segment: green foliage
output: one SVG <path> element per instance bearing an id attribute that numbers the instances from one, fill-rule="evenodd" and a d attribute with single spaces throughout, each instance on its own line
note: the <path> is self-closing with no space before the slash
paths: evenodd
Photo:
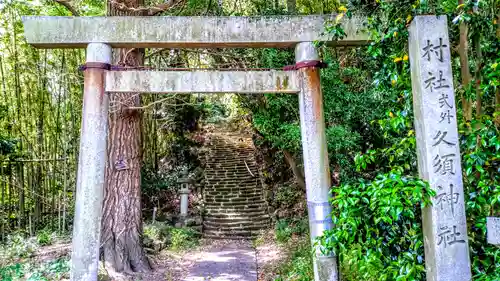
<path id="1" fill-rule="evenodd" d="M 36 250 L 39 246 L 35 238 L 26 238 L 20 234 L 14 234 L 8 236 L 6 242 L 0 246 L 0 266 L 3 266 L 20 259 L 31 257 Z"/>
<path id="2" fill-rule="evenodd" d="M 39 264 L 21 263 L 17 263 L 13 265 L 2 267 L 0 269 L 0 280 L 9 281 L 16 281 L 20 280 L 33 281 L 42 281 L 63 280 L 69 277 L 69 259 L 58 259 L 45 263 Z"/>
<path id="3" fill-rule="evenodd" d="M 277 186 L 277 190 L 273 198 L 273 202 L 276 206 L 276 207 L 289 209 L 293 207 L 297 202 L 299 200 L 303 198 L 303 190 L 295 186 L 287 184 L 281 184 Z"/>
<path id="4" fill-rule="evenodd" d="M 331 204 L 335 207 L 333 221 L 336 227 L 324 235 L 322 244 L 328 250 L 334 250 L 342 261 L 350 266 L 349 271 L 359 271 L 358 275 L 362 275 L 360 280 L 396 280 L 396 277 L 405 280 L 421 280 L 424 275 L 422 234 L 420 210 L 423 206 L 430 204 L 430 198 L 434 193 L 425 182 L 418 179 L 402 175 L 402 171 L 395 170 L 385 174 L 380 174 L 372 181 L 362 181 L 357 184 L 347 184 L 331 189 L 334 196 Z M 345 280 L 357 280 L 348 278 Z"/>
<path id="5" fill-rule="evenodd" d="M 158 252 L 166 248 L 170 249 L 174 251 L 179 251 L 191 249 L 198 245 L 200 237 L 200 233 L 190 227 L 176 228 L 164 223 L 157 222 L 150 224 L 145 224 L 143 232 L 143 242 L 146 248 L 151 249 L 156 252 Z"/>
<path id="6" fill-rule="evenodd" d="M 157 223 L 145 224 L 143 228 L 143 243 L 145 248 L 153 251 L 158 252 L 167 247 L 170 243 L 170 234 L 172 227 L 166 224 L 162 223 L 156 222 Z"/>
<path id="7" fill-rule="evenodd" d="M 491 216 L 500 216 L 500 147 L 499 132 L 495 127 L 491 118 L 484 117 L 481 123 L 472 122 L 472 128 L 464 127 L 462 132 L 463 136 L 461 140 L 462 158 L 464 173 L 464 182 L 465 194 L 467 201 L 466 208 L 469 230 L 469 241 L 472 259 L 473 272 L 475 280 L 483 280 L 487 281 L 500 280 L 500 248 L 490 245 L 486 241 L 486 217 Z"/>
<path id="8" fill-rule="evenodd" d="M 183 227 L 185 228 L 178 228 L 172 229 L 171 234 L 171 249 L 175 251 L 183 250 L 187 250 L 195 247 L 198 245 L 200 236 L 199 232 L 196 231 L 191 228 Z"/>
<path id="9" fill-rule="evenodd" d="M 289 259 L 286 263 L 282 264 L 278 271 L 277 278 L 276 276 L 275 281 L 308 281 L 313 280 L 312 253 L 310 242 L 307 236 L 304 236 L 302 240 L 297 241 L 291 248 L 291 254 Z"/>
<path id="10" fill-rule="evenodd" d="M 308 224 L 306 220 L 302 219 L 290 218 L 292 219 L 282 219 L 277 222 L 275 228 L 275 234 L 276 240 L 280 243 L 285 243 L 289 241 L 293 235 L 298 236 L 308 233 Z"/>
<path id="11" fill-rule="evenodd" d="M 37 239 L 37 243 L 41 246 L 47 246 L 52 244 L 54 240 L 55 234 L 55 233 L 50 231 L 47 229 L 43 229 L 42 231 L 38 232 L 36 237 Z"/>
<path id="12" fill-rule="evenodd" d="M 421 215 L 421 207 L 428 203 L 434 192 L 425 184 L 417 179 L 416 143 L 413 128 L 412 101 L 407 48 L 407 25 L 414 15 L 430 11 L 438 11 L 448 14 L 449 19 L 457 18 L 469 22 L 474 31 L 483 35 L 482 50 L 487 62 L 484 68 L 476 68 L 477 62 L 470 64 L 473 71 L 481 71 L 483 76 L 480 87 L 483 100 L 483 116 L 478 116 L 470 123 L 466 123 L 457 115 L 460 127 L 462 159 L 466 205 L 474 280 L 498 280 L 499 250 L 486 243 L 485 222 L 487 216 L 498 216 L 499 200 L 499 156 L 498 131 L 493 122 L 493 98 L 498 85 L 497 64 L 500 52 L 498 42 L 492 30 L 493 17 L 490 10 L 482 12 L 480 16 L 468 9 L 472 2 L 468 1 L 463 9 L 456 7 L 456 2 L 448 1 L 421 2 L 403 1 L 378 1 L 376 13 L 365 7 L 349 7 L 358 12 L 368 12 L 368 28 L 374 41 L 367 49 L 368 57 L 363 60 L 373 69 L 373 91 L 390 103 L 381 103 L 384 113 L 369 121 L 374 138 L 366 139 L 367 145 L 354 156 L 356 171 L 351 178 L 344 178 L 342 186 L 333 188 L 333 220 L 337 227 L 322 238 L 322 244 L 328 250 L 335 250 L 339 256 L 341 268 L 345 280 L 425 280 Z M 471 99 L 475 98 L 475 88 L 458 86 L 458 91 Z M 458 20 L 450 24 L 452 42 L 458 40 Z M 459 65 L 454 64 L 454 73 L 460 73 Z"/>

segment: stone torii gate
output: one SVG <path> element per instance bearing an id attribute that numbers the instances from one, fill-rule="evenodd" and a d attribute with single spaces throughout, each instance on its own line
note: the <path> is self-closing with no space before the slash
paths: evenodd
<path id="1" fill-rule="evenodd" d="M 343 45 L 359 45 L 368 43 L 368 35 L 359 31 L 363 22 L 360 18 L 344 19 L 342 25 L 348 35 L 344 39 L 334 42 L 324 35 L 326 21 L 335 17 L 320 16 L 252 17 L 34 17 L 23 18 L 27 43 L 39 48 L 87 48 L 86 60 L 81 135 L 77 182 L 77 190 L 72 249 L 71 281 L 97 281 L 101 220 L 108 125 L 108 92 L 173 94 L 178 93 L 286 93 L 299 95 L 300 117 L 311 241 L 333 226 L 330 218 L 331 208 L 329 201 L 330 178 L 319 70 L 321 64 L 317 51 L 312 42 L 320 41 Z M 440 107 L 429 93 L 438 92 L 448 99 L 446 105 L 454 105 L 448 35 L 446 19 L 429 16 L 415 18 L 410 29 L 410 54 L 420 175 L 440 192 L 433 200 L 435 206 L 425 209 L 423 217 L 427 275 L 428 281 L 466 281 L 471 279 L 466 229 L 461 172 L 450 171 L 451 160 L 460 169 L 460 154 L 456 145 L 458 139 L 456 121 L 449 118 L 457 115 L 454 107 L 447 108 L 448 119 L 444 119 Z M 286 48 L 295 47 L 296 65 L 293 71 L 127 71 L 110 71 L 112 47 L 119 48 L 219 48 L 238 47 L 267 48 L 271 47 Z M 335 281 L 339 279 L 335 256 L 323 254 L 317 247 L 314 262 L 315 281 Z M 434 70 L 439 70 L 439 80 L 427 80 Z"/>

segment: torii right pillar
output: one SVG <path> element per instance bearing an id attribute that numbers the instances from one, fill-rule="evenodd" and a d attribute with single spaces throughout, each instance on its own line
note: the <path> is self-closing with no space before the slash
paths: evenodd
<path id="1" fill-rule="evenodd" d="M 317 237 L 322 236 L 325 230 L 330 230 L 333 226 L 331 217 L 330 192 L 331 185 L 325 128 L 325 124 L 323 108 L 323 99 L 320 80 L 320 62 L 317 50 L 312 42 L 301 42 L 295 48 L 297 74 L 300 87 L 299 102 L 302 143 L 304 164 L 310 235 L 314 248 Z M 316 245 L 314 259 L 314 281 L 338 281 L 339 277 L 336 259 L 335 255 L 322 253 L 320 247 Z"/>
<path id="2" fill-rule="evenodd" d="M 428 281 L 467 281 L 472 280 L 467 231 L 461 163 L 457 125 L 456 103 L 455 103 L 449 39 L 448 35 L 447 20 L 445 16 L 426 15 L 415 17 L 409 29 L 409 52 L 411 67 L 411 73 L 419 174 L 422 179 L 428 181 L 431 188 L 437 192 L 436 196 L 432 199 L 432 206 L 427 206 L 422 213 L 425 253 L 426 275 Z"/>

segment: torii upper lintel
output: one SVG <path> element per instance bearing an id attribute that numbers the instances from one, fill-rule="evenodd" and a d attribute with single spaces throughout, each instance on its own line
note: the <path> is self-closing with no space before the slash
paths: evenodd
<path id="1" fill-rule="evenodd" d="M 314 15 L 312 16 L 285 16 L 251 17 L 138 17 L 129 16 L 119 17 L 59 17 L 31 16 L 23 17 L 26 39 L 28 43 L 39 48 L 84 48 L 90 43 L 104 43 L 116 48 L 219 48 L 236 47 L 240 48 L 256 47 L 283 48 L 294 47 L 297 43 L 317 41 L 330 42 L 339 45 L 362 45 L 368 43 L 368 34 L 362 31 L 364 18 L 355 17 L 342 19 L 342 25 L 347 35 L 344 39 L 334 42 L 324 34 L 326 21 L 335 20 L 335 16 Z"/>

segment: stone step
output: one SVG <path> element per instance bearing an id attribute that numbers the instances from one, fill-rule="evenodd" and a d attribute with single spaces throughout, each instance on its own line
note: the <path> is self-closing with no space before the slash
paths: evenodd
<path id="1" fill-rule="evenodd" d="M 237 152 L 248 153 L 256 151 L 255 147 L 251 146 L 240 146 L 221 144 L 215 144 L 210 146 L 209 145 L 210 149 L 207 153 L 224 152 L 232 153 Z"/>
<path id="2" fill-rule="evenodd" d="M 257 165 L 258 164 L 254 161 L 247 161 L 246 159 L 236 158 L 229 161 L 211 162 L 207 162 L 206 165 L 208 167 L 226 167 L 233 166 L 237 167 L 246 168 L 246 166 L 252 167 L 256 167 Z M 246 165 L 245 164 L 246 161 Z"/>
<path id="3" fill-rule="evenodd" d="M 262 206 L 266 207 L 266 202 L 263 200 L 259 200 L 261 201 L 243 202 L 206 202 L 205 205 L 207 207 L 231 207 L 250 206 Z"/>
<path id="4" fill-rule="evenodd" d="M 214 147 L 213 145 L 208 153 L 253 153 L 257 150 L 253 147 L 246 147 L 226 146 L 219 146 L 215 145 Z"/>
<path id="5" fill-rule="evenodd" d="M 260 179 L 257 177 L 245 177 L 243 178 L 239 178 L 233 179 L 227 180 L 229 179 L 210 179 L 210 184 L 232 184 L 236 183 L 240 184 L 249 183 L 256 183 L 260 182 Z"/>
<path id="6" fill-rule="evenodd" d="M 210 212 L 208 212 L 206 216 L 207 220 L 218 219 L 252 219 L 256 217 L 262 217 L 268 215 L 267 210 L 253 210 L 252 209 L 248 210 L 235 212 L 228 211 L 220 212 L 215 210 Z"/>
<path id="7" fill-rule="evenodd" d="M 223 186 L 217 185 L 206 185 L 204 189 L 205 192 L 228 192 L 253 191 L 257 191 L 261 192 L 262 188 L 256 183 L 255 184 L 251 184 L 233 185 L 227 185 Z"/>
<path id="8" fill-rule="evenodd" d="M 219 155 L 206 155 L 205 158 L 208 161 L 206 162 L 211 161 L 224 162 L 232 164 L 237 163 L 241 163 L 244 161 L 248 162 L 247 163 L 255 161 L 255 154 L 240 154 L 234 153 L 236 154 L 223 155 L 217 154 Z"/>
<path id="9" fill-rule="evenodd" d="M 236 184 L 223 184 L 225 185 L 209 184 L 205 185 L 204 190 L 205 191 L 235 191 L 246 191 L 250 190 L 261 191 L 262 189 L 258 182 L 254 183 L 250 183 Z"/>
<path id="10" fill-rule="evenodd" d="M 258 171 L 258 167 L 254 165 L 248 165 L 248 169 L 244 164 L 242 165 L 232 165 L 215 167 L 207 166 L 204 171 L 205 173 L 210 172 L 230 171 L 247 171 L 249 170 L 253 172 L 254 171 Z"/>
<path id="11" fill-rule="evenodd" d="M 236 142 L 212 141 L 210 147 L 211 147 L 214 149 L 212 150 L 228 149 L 228 148 L 241 150 L 250 149 L 255 150 L 253 143 L 250 146 L 248 142 L 247 143 L 241 142 Z"/>
<path id="12" fill-rule="evenodd" d="M 257 219 L 257 218 L 253 220 L 241 220 L 221 221 L 213 220 L 207 221 L 206 219 L 203 223 L 204 226 L 215 227 L 238 227 L 251 226 L 255 226 L 264 227 L 269 225 L 270 223 L 270 219 L 266 218 L 262 219 Z"/>
<path id="13" fill-rule="evenodd" d="M 233 174 L 221 175 L 223 174 L 215 175 L 216 174 L 206 175 L 205 173 L 204 179 L 208 181 L 210 180 L 212 181 L 217 180 L 220 182 L 234 181 L 243 180 L 253 180 L 257 181 L 258 179 L 258 174 L 254 174 L 255 176 L 256 177 L 252 177 L 249 173 L 244 174 L 243 173 L 239 174 Z"/>
<path id="14" fill-rule="evenodd" d="M 267 203 L 264 198 L 264 196 L 253 196 L 251 197 L 237 197 L 221 198 L 205 197 L 205 205 L 223 204 L 223 206 L 229 206 L 229 204 L 233 203 L 237 205 L 253 203 L 254 202 L 262 202 Z"/>
<path id="15" fill-rule="evenodd" d="M 254 164 L 245 166 L 245 163 L 240 164 L 228 165 L 219 165 L 216 163 L 212 163 L 214 164 L 210 164 L 205 167 L 205 172 L 226 171 L 249 171 L 247 170 L 254 171 L 258 171 L 258 167 Z"/>
<path id="16" fill-rule="evenodd" d="M 223 182 L 211 180 L 206 181 L 204 185 L 204 189 L 215 190 L 222 188 L 226 188 L 239 189 L 240 187 L 244 188 L 246 187 L 247 188 L 262 189 L 261 183 L 256 179 L 252 182 L 249 181 L 245 182 L 227 182 L 223 181 Z"/>
<path id="17" fill-rule="evenodd" d="M 225 198 L 235 199 L 244 199 L 252 197 L 261 197 L 261 198 L 265 195 L 261 193 L 250 193 L 248 194 L 220 194 L 220 196 L 225 196 Z M 206 202 L 215 201 L 221 198 L 215 199 L 211 199 L 211 197 L 217 196 L 213 194 L 208 194 L 209 196 L 209 200 Z M 219 201 L 217 202 L 221 202 L 223 201 Z"/>
<path id="18" fill-rule="evenodd" d="M 256 182 L 254 183 L 249 183 L 229 184 L 221 185 L 208 183 L 204 185 L 203 191 L 207 192 L 212 191 L 237 191 L 253 189 L 253 190 L 261 192 L 262 190 L 260 183 Z"/>
<path id="19" fill-rule="evenodd" d="M 206 183 L 212 184 L 218 182 L 222 183 L 233 182 L 233 183 L 244 180 L 248 181 L 249 180 L 253 180 L 257 182 L 260 179 L 257 177 L 250 177 L 252 176 L 248 174 L 243 177 L 244 176 L 235 176 L 231 175 L 229 176 L 225 176 L 217 175 L 219 176 L 214 175 L 210 176 L 205 175 L 204 179 Z"/>
<path id="20" fill-rule="evenodd" d="M 216 170 L 212 171 L 205 171 L 205 174 L 204 174 L 206 178 L 215 177 L 228 177 L 249 178 L 256 178 L 257 175 L 259 175 L 258 171 L 251 171 L 251 173 L 246 170 L 232 170 L 234 171 L 226 170 Z"/>
<path id="21" fill-rule="evenodd" d="M 226 199 L 232 199 L 237 201 L 250 200 L 252 200 L 247 198 L 263 198 L 264 196 L 265 195 L 261 192 L 241 193 L 229 192 L 223 193 L 225 192 L 213 192 L 211 193 L 205 193 L 205 197 L 207 201 L 208 202 L 212 201 L 223 202 L 225 198 Z"/>
<path id="22" fill-rule="evenodd" d="M 224 165 L 239 165 L 244 166 L 244 163 L 255 165 L 256 161 L 256 159 L 252 156 L 232 156 L 230 157 L 206 157 L 204 161 L 205 165 L 215 164 L 220 163 L 224 163 Z"/>
<path id="23" fill-rule="evenodd" d="M 211 197 L 222 196 L 225 198 L 241 198 L 250 197 L 263 196 L 263 193 L 261 192 L 216 192 L 212 191 L 212 192 L 205 193 L 205 196 Z"/>
<path id="24" fill-rule="evenodd" d="M 254 191 L 262 192 L 262 187 L 257 183 L 246 183 L 244 184 L 227 184 L 222 186 L 222 185 L 211 184 L 205 185 L 204 189 L 204 192 L 227 192 Z"/>
<path id="25" fill-rule="evenodd" d="M 238 169 L 230 168 L 223 168 L 225 169 L 219 168 L 221 169 L 205 169 L 204 174 L 206 176 L 228 175 L 244 175 L 251 178 L 255 177 L 260 174 L 259 173 L 258 169 L 254 168 L 248 168 L 250 169 L 242 168 Z"/>
<path id="26" fill-rule="evenodd" d="M 206 217 L 204 218 L 204 222 L 215 224 L 237 224 L 253 222 L 257 223 L 264 222 L 270 222 L 270 216 L 268 215 L 260 215 L 262 216 L 248 217 L 236 217 L 222 218 Z"/>
<path id="27" fill-rule="evenodd" d="M 234 226 L 228 227 L 220 226 L 204 225 L 203 229 L 205 232 L 210 231 L 222 232 L 226 233 L 230 233 L 244 231 L 259 231 L 259 230 L 267 228 L 269 226 L 266 224 L 263 224 L 259 225 L 254 225 Z"/>
<path id="28" fill-rule="evenodd" d="M 257 166 L 249 166 L 248 168 L 243 165 L 237 167 L 236 166 L 218 167 L 217 168 L 213 167 L 205 167 L 204 171 L 205 175 L 207 173 L 212 173 L 216 172 L 218 173 L 227 171 L 234 172 L 248 172 L 248 170 L 252 171 L 253 174 L 258 173 L 259 169 Z"/>
<path id="29" fill-rule="evenodd" d="M 217 239 L 232 240 L 252 240 L 256 238 L 257 237 L 257 233 L 252 236 L 235 236 L 237 235 L 227 236 L 216 235 L 206 234 L 204 232 L 203 237 L 206 239 L 219 240 Z"/>
<path id="30" fill-rule="evenodd" d="M 217 191 L 221 189 L 223 190 L 226 189 L 231 189 L 235 191 L 238 191 L 242 189 L 249 189 L 262 190 L 261 184 L 258 182 L 254 182 L 252 183 L 237 183 L 217 184 L 207 183 L 205 184 L 203 189 L 206 191 Z"/>
<path id="31" fill-rule="evenodd" d="M 265 211 L 267 210 L 267 206 L 263 205 L 264 206 L 234 206 L 228 207 L 230 206 L 221 207 L 209 206 L 205 206 L 205 208 L 208 217 L 214 213 L 221 213 L 225 212 L 230 213 L 234 213 L 239 214 L 243 216 L 247 213 L 254 212 Z"/>
<path id="32" fill-rule="evenodd" d="M 257 180 L 259 174 L 254 174 L 254 176 L 253 176 L 247 172 L 248 173 L 228 174 L 205 174 L 205 179 L 210 180 L 214 180 L 219 179 L 219 181 L 223 181 L 226 182 L 226 180 L 233 180 L 233 181 L 246 179 L 244 180 L 249 180 L 254 179 L 252 180 Z"/>
<path id="33" fill-rule="evenodd" d="M 208 203 L 212 202 L 227 203 L 234 202 L 232 203 L 241 202 L 248 202 L 263 201 L 264 197 L 263 196 L 239 197 L 230 196 L 226 197 L 220 196 L 205 196 L 205 202 Z"/>
<path id="34" fill-rule="evenodd" d="M 217 239 L 251 239 L 258 235 L 258 231 L 254 231 L 254 232 L 246 230 L 241 231 L 226 231 L 208 230 L 204 230 L 204 237 L 208 238 Z"/>

